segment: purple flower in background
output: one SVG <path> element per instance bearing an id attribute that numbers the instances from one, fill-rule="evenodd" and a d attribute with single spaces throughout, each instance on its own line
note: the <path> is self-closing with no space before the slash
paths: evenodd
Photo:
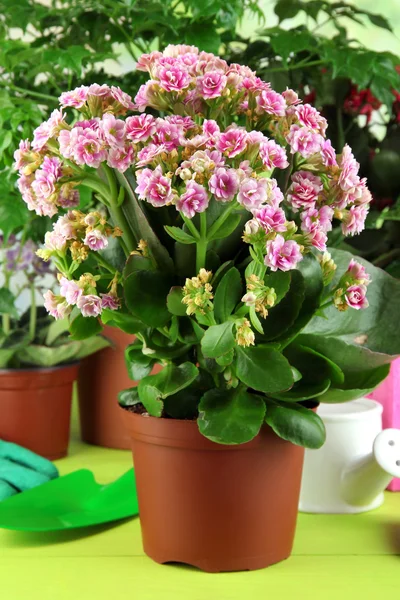
<path id="1" fill-rule="evenodd" d="M 32 264 L 35 257 L 35 252 L 37 248 L 36 244 L 31 240 L 29 240 L 22 245 L 18 243 L 11 248 L 6 251 L 6 269 L 9 271 L 20 271 L 28 269 L 31 264 Z"/>

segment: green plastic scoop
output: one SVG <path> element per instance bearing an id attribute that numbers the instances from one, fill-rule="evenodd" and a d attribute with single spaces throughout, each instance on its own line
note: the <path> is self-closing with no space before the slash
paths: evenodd
<path id="1" fill-rule="evenodd" d="M 135 478 L 132 468 L 113 483 L 101 485 L 96 482 L 91 471 L 82 469 L 48 482 L 0 502 L 0 528 L 24 531 L 53 531 L 92 526 L 137 515 L 138 511 L 138 505 Z"/>

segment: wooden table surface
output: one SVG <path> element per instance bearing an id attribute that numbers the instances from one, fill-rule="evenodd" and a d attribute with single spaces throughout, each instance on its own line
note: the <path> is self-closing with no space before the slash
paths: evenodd
<path id="1" fill-rule="evenodd" d="M 384 505 L 375 511 L 358 515 L 312 515 L 300 514 L 293 554 L 289 560 L 264 570 L 240 573 L 207 574 L 187 566 L 157 565 L 143 554 L 138 517 L 115 524 L 82 530 L 41 534 L 0 530 L 0 600 L 287 600 L 395 600 L 400 598 L 400 493 L 386 492 Z M 99 482 L 106 483 L 115 479 L 131 467 L 131 454 L 127 451 L 109 450 L 81 444 L 76 433 L 71 445 L 69 457 L 57 462 L 61 475 L 83 467 L 91 469 Z"/>

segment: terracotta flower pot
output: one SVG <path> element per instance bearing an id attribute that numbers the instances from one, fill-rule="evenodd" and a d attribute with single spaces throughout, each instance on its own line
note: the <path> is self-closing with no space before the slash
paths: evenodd
<path id="1" fill-rule="evenodd" d="M 81 434 L 82 440 L 90 444 L 113 448 L 126 449 L 130 448 L 130 441 L 124 426 L 118 403 L 118 392 L 131 387 L 136 384 L 129 378 L 125 364 L 124 353 L 126 347 L 133 342 L 134 336 L 112 327 L 104 327 L 103 334 L 113 342 L 113 346 L 102 350 L 82 361 L 78 381 Z"/>
<path id="2" fill-rule="evenodd" d="M 51 460 L 59 459 L 67 455 L 69 439 L 72 392 L 72 386 L 78 375 L 78 363 L 54 368 L 16 369 L 0 369 L 0 439 L 16 443 L 33 451 Z"/>
<path id="3" fill-rule="evenodd" d="M 236 446 L 225 446 L 214 443 L 199 434 L 196 422 L 148 417 L 125 411 L 124 418 L 131 437 L 137 482 L 143 543 L 146 554 L 157 562 L 183 562 L 210 572 L 260 569 L 286 559 L 291 553 L 297 516 L 304 449 L 282 440 L 267 426 L 263 427 L 259 435 L 249 443 Z"/>

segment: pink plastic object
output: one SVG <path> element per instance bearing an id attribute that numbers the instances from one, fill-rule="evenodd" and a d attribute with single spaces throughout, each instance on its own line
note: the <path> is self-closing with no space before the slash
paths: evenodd
<path id="1" fill-rule="evenodd" d="M 389 376 L 383 381 L 381 385 L 368 396 L 382 404 L 383 408 L 383 428 L 400 428 L 400 357 L 392 363 Z M 394 478 L 387 489 L 393 491 L 400 491 L 400 478 Z"/>

